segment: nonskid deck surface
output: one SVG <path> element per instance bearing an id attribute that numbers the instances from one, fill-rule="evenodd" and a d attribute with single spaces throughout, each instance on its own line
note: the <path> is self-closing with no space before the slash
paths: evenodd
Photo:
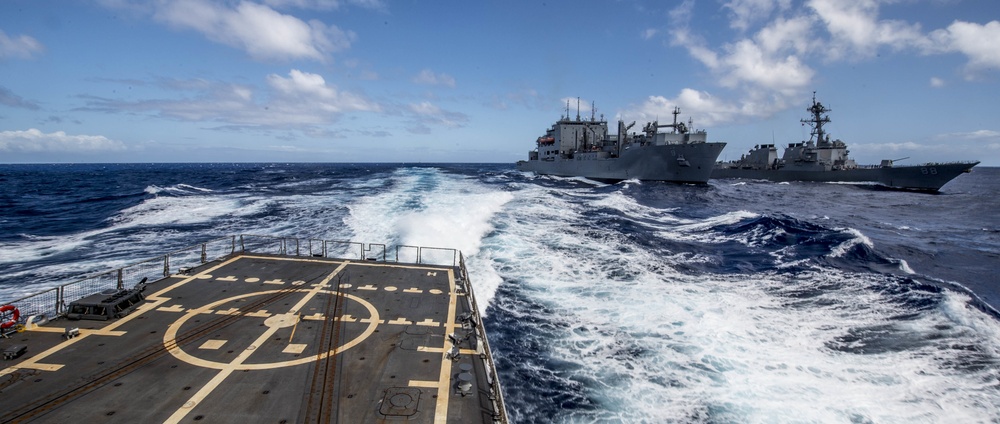
<path id="1" fill-rule="evenodd" d="M 235 423 L 361 422 L 404 421 L 414 423 L 447 422 L 492 422 L 499 416 L 489 399 L 491 379 L 476 336 L 476 323 L 457 267 L 244 254 L 201 266 L 183 275 L 174 275 L 147 286 L 145 302 L 137 311 L 117 320 L 93 321 L 58 319 L 0 341 L 0 348 L 17 344 L 28 346 L 27 354 L 0 364 L 0 422 L 224 422 Z M 66 328 L 79 328 L 80 335 L 71 339 L 64 336 Z"/>

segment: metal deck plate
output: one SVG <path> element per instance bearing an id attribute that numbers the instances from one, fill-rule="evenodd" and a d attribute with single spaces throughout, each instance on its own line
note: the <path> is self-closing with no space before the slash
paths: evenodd
<path id="1" fill-rule="evenodd" d="M 172 276 L 147 286 L 145 303 L 127 317 L 110 321 L 74 321 L 59 319 L 5 339 L 0 346 L 27 345 L 27 353 L 0 365 L 1 420 L 48 422 L 270 422 L 275 423 L 320 422 L 356 423 L 398 419 L 410 422 L 493 422 L 497 416 L 489 399 L 488 371 L 469 322 L 470 303 L 456 281 L 456 267 L 245 254 L 192 269 L 189 274 Z M 66 328 L 80 328 L 79 337 L 64 338 Z M 473 388 L 462 391 L 458 385 L 471 379 Z"/>

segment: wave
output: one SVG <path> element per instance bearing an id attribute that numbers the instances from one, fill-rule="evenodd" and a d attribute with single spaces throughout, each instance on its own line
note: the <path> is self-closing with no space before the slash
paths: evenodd
<path id="1" fill-rule="evenodd" d="M 513 420 L 529 422 L 785 422 L 951 420 L 953 415 L 972 421 L 988 416 L 1000 393 L 982 389 L 978 381 L 996 381 L 1000 362 L 1000 325 L 973 307 L 965 294 L 901 276 L 871 271 L 868 263 L 890 263 L 876 252 L 870 239 L 857 229 L 833 228 L 788 216 L 736 211 L 699 218 L 680 218 L 666 210 L 643 205 L 622 191 L 600 192 L 601 188 L 565 188 L 556 195 L 551 188 L 529 184 L 521 186 L 497 217 L 498 232 L 487 235 L 482 248 L 503 280 L 487 317 Z M 691 273 L 691 260 L 706 260 L 710 265 Z M 698 253 L 677 251 L 679 245 Z"/>
<path id="2" fill-rule="evenodd" d="M 479 255 L 485 236 L 495 231 L 494 218 L 513 197 L 511 193 L 481 185 L 475 179 L 452 174 L 447 174 L 436 168 L 403 168 L 386 177 L 389 181 L 379 185 L 382 189 L 363 197 L 354 198 L 345 205 L 348 213 L 343 220 L 351 233 L 350 239 L 400 245 L 455 248 L 466 254 L 470 274 L 475 275 L 474 284 L 481 307 L 486 308 L 501 280 L 489 266 L 489 254 Z"/>
<path id="3" fill-rule="evenodd" d="M 168 194 L 178 196 L 197 194 L 210 193 L 214 190 L 194 186 L 186 184 L 178 184 L 168 187 L 161 187 L 154 185 L 147 186 L 144 191 L 146 193 L 151 195 Z"/>
<path id="4" fill-rule="evenodd" d="M 828 256 L 836 258 L 844 256 L 849 250 L 857 246 L 862 245 L 868 248 L 872 248 L 875 246 L 870 239 L 859 231 L 852 228 L 840 229 L 842 231 L 854 237 L 836 246 L 835 245 Z"/>
<path id="5" fill-rule="evenodd" d="M 497 345 L 511 411 L 516 421 L 648 421 L 652 422 L 789 421 L 948 419 L 954 414 L 970 420 L 990 411 L 980 400 L 979 382 L 997 378 L 995 369 L 965 365 L 997 363 L 997 324 L 972 310 L 953 307 L 968 302 L 963 294 L 916 285 L 890 275 L 846 272 L 815 264 L 810 271 L 741 273 L 737 275 L 693 275 L 677 271 L 678 264 L 647 249 L 639 248 L 632 237 L 579 224 L 593 205 L 578 197 L 551 197 L 542 188 L 518 193 L 501 217 L 502 233 L 494 235 L 500 248 L 490 252 L 505 285 L 492 306 L 499 334 L 491 343 Z M 814 255 L 821 257 L 846 243 L 867 246 L 854 231 L 825 228 L 790 218 L 748 215 L 707 217 L 703 222 L 678 223 L 676 233 L 711 231 L 737 238 L 762 229 L 777 246 L 816 243 Z M 952 345 L 981 344 L 984 337 L 991 337 L 984 351 L 969 353 Z M 954 372 L 971 373 L 958 383 L 951 377 Z M 893 293 L 880 290 L 888 285 L 901 288 Z M 942 394 L 951 408 L 940 409 Z M 955 369 L 941 363 L 967 364 Z M 973 318 L 976 327 L 961 323 Z M 993 392 L 990 403 L 1000 400 Z"/>
<path id="6" fill-rule="evenodd" d="M 162 188 L 151 178 L 143 201 L 120 209 L 100 227 L 75 232 L 66 239 L 28 236 L 0 247 L 36 249 L 38 260 L 4 266 L 4 275 L 22 281 L 37 275 L 44 281 L 62 270 L 101 266 L 162 253 L 168 239 L 203 241 L 210 235 L 246 232 L 394 244 L 457 247 L 463 251 L 486 324 L 513 422 L 974 422 L 1000 419 L 995 405 L 1000 404 L 1000 316 L 965 287 L 914 273 L 905 260 L 885 257 L 885 238 L 862 219 L 843 223 L 824 201 L 790 211 L 776 199 L 794 191 L 796 205 L 815 197 L 815 190 L 769 184 L 753 189 L 723 185 L 692 187 L 630 182 L 610 186 L 490 168 L 380 167 L 370 171 L 319 177 L 313 170 L 268 174 L 270 179 L 245 178 L 208 193 L 196 186 L 218 187 L 205 177 Z M 747 202 L 759 201 L 768 205 L 757 209 Z M 851 190 L 840 185 L 826 190 Z"/>

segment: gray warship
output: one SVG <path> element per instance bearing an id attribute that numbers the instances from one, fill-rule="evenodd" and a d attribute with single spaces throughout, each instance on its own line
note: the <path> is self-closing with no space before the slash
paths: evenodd
<path id="1" fill-rule="evenodd" d="M 963 173 L 970 172 L 979 162 L 930 163 L 915 165 L 896 165 L 894 160 L 882 160 L 879 165 L 859 165 L 848 156 L 847 144 L 840 140 L 831 140 L 823 126 L 831 121 L 826 113 L 832 111 L 817 101 L 814 92 L 811 106 L 805 110 L 811 113 L 810 119 L 800 121 L 812 127 L 811 138 L 807 142 L 791 143 L 785 148 L 782 158 L 778 158 L 777 150 L 774 144 L 759 144 L 738 160 L 718 163 L 710 176 L 717 179 L 728 178 L 762 179 L 780 182 L 800 181 L 813 182 L 871 182 L 893 188 L 932 192 L 937 192 L 947 183 Z"/>
<path id="2" fill-rule="evenodd" d="M 646 124 L 642 134 L 627 134 L 636 122 L 626 125 L 624 121 L 618 120 L 618 134 L 609 134 L 607 121 L 602 116 L 598 121 L 592 113 L 590 120 L 581 120 L 578 107 L 576 118 L 570 120 L 568 106 L 566 114 L 540 137 L 536 141 L 536 148 L 529 152 L 528 160 L 517 161 L 517 170 L 534 172 L 538 174 L 568 177 L 582 177 L 604 182 L 614 182 L 631 179 L 705 184 L 709 180 L 713 166 L 725 146 L 724 142 L 708 142 L 705 130 L 693 130 L 690 121 L 688 125 L 677 121 L 679 107 L 674 110 L 674 120 L 672 124 L 660 124 L 656 121 Z M 660 128 L 671 128 L 671 132 L 659 132 Z"/>
<path id="3" fill-rule="evenodd" d="M 142 422 L 281 423 L 478 423 L 501 424 L 508 422 L 496 369 L 461 252 L 452 249 L 360 243 L 296 238 L 241 235 L 217 239 L 131 265 L 88 276 L 20 299 L 5 301 L 0 309 L 0 400 L 0 422 L 68 423 L 73 422 L 134 423 Z"/>

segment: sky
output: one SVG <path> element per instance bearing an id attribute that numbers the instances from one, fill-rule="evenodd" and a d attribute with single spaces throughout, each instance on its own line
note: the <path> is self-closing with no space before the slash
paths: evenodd
<path id="1" fill-rule="evenodd" d="M 809 139 L 809 127 L 801 125 L 813 95 L 831 110 L 828 134 L 847 143 L 853 158 L 862 165 L 907 157 L 902 163 L 978 160 L 985 166 L 1000 166 L 1000 3 L 994 0 L 875 0 L 499 1 L 271 0 L 225 1 L 187 0 L 1 0 L 0 5 L 0 163 L 217 162 L 512 162 L 526 158 L 537 138 L 569 109 L 571 115 L 594 116 L 629 122 L 670 121 L 674 107 L 681 108 L 681 119 L 707 131 L 709 140 L 729 143 L 720 159 L 735 159 L 758 143 L 784 145 Z"/>

